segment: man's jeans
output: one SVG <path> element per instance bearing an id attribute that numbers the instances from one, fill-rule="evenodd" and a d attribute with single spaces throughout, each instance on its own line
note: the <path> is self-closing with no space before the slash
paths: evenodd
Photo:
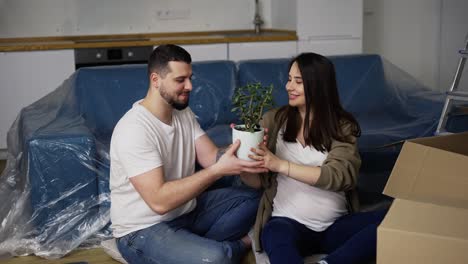
<path id="1" fill-rule="evenodd" d="M 156 263 L 167 264 L 182 263 L 186 264 L 195 263 L 238 263 L 246 251 L 245 246 L 239 239 L 246 235 L 254 223 L 260 196 L 259 191 L 246 187 L 230 187 L 206 191 L 197 198 L 197 206 L 193 211 L 168 222 L 162 222 L 142 230 L 136 231 L 118 239 L 118 249 L 126 260 L 130 263 Z"/>

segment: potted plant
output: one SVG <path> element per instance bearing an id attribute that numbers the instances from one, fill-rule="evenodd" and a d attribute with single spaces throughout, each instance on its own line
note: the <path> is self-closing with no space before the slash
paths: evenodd
<path id="1" fill-rule="evenodd" d="M 237 112 L 243 124 L 235 125 L 232 132 L 233 138 L 233 142 L 240 138 L 241 144 L 237 152 L 237 157 L 244 160 L 252 160 L 248 157 L 251 147 L 258 148 L 258 144 L 263 141 L 264 133 L 264 128 L 260 127 L 259 123 L 262 117 L 263 112 L 274 106 L 272 91 L 273 93 L 273 85 L 268 86 L 264 86 L 260 82 L 252 83 L 236 88 L 232 102 L 233 107 L 231 112 Z"/>

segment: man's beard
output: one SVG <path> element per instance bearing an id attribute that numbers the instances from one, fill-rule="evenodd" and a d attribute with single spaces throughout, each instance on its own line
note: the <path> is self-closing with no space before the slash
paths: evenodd
<path id="1" fill-rule="evenodd" d="M 188 101 L 185 103 L 178 103 L 174 102 L 170 103 L 173 108 L 177 110 L 182 110 L 186 108 L 189 104 L 188 105 Z"/>
<path id="2" fill-rule="evenodd" d="M 187 98 L 187 101 L 185 102 L 178 102 L 169 95 L 166 90 L 162 85 L 160 88 L 160 93 L 163 99 L 176 110 L 182 110 L 186 108 L 189 104 L 189 98 Z M 189 96 L 190 93 L 188 91 L 187 94 Z"/>

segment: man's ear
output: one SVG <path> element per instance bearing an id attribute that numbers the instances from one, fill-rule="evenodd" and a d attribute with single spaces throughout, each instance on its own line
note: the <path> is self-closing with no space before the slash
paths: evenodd
<path id="1" fill-rule="evenodd" d="M 151 87 L 158 88 L 159 88 L 161 79 L 159 74 L 154 72 L 150 74 Z"/>

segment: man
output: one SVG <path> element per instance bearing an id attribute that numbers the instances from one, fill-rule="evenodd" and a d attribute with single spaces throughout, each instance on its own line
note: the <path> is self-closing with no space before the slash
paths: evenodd
<path id="1" fill-rule="evenodd" d="M 229 187 L 204 192 L 211 184 L 224 176 L 248 172 L 253 173 L 264 172 L 263 161 L 248 162 L 238 159 L 234 154 L 241 142 L 235 142 L 223 155 L 201 128 L 194 115 L 188 106 L 190 92 L 192 88 L 191 79 L 192 75 L 191 58 L 188 52 L 179 46 L 171 45 L 161 45 L 153 51 L 148 61 L 149 88 L 145 98 L 136 102 L 117 124 L 113 132 L 110 149 L 111 165 L 110 173 L 111 205 L 111 216 L 112 226 L 119 250 L 125 259 L 131 263 L 237 263 L 250 245 L 250 240 L 246 235 L 254 221 L 260 195 L 255 190 L 244 187 Z M 195 160 L 205 169 L 195 172 Z"/>

